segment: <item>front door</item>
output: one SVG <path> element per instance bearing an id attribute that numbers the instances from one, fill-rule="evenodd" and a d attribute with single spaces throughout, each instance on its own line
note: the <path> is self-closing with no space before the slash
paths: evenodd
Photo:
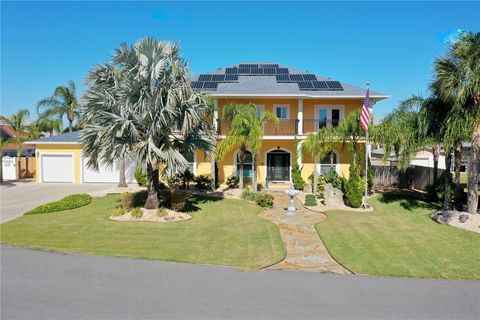
<path id="1" fill-rule="evenodd" d="M 268 176 L 268 180 L 273 181 L 290 181 L 290 156 L 287 152 L 281 151 L 278 151 L 267 154 Z"/>

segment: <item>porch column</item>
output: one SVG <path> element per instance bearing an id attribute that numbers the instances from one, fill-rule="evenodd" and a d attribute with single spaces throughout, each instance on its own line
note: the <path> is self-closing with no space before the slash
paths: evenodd
<path id="1" fill-rule="evenodd" d="M 304 99 L 300 98 L 298 100 L 298 111 L 297 115 L 298 123 L 298 130 L 297 134 L 300 135 L 304 134 L 303 133 L 303 100 Z"/>
<path id="2" fill-rule="evenodd" d="M 216 134 L 217 133 L 219 128 L 218 127 L 218 120 L 217 122 L 218 116 L 218 101 L 215 97 L 214 102 L 214 106 L 213 119 L 213 123 L 215 130 Z"/>
<path id="3" fill-rule="evenodd" d="M 301 171 L 303 168 L 303 161 L 302 146 L 304 142 L 304 140 L 301 141 L 300 140 L 297 146 L 297 163 Z"/>

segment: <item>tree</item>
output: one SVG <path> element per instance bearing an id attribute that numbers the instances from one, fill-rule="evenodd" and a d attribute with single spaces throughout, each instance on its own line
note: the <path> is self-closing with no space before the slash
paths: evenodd
<path id="1" fill-rule="evenodd" d="M 54 131 L 59 132 L 60 132 L 62 126 L 61 121 L 60 119 L 56 119 L 48 117 L 38 117 L 40 118 L 35 121 L 35 125 L 37 126 L 39 132 L 48 132 L 49 136 L 53 136 Z"/>
<path id="2" fill-rule="evenodd" d="M 339 132 L 338 128 L 332 127 L 323 127 L 318 130 L 317 134 L 319 139 L 319 141 L 321 148 L 324 152 L 324 154 L 328 155 L 330 160 L 330 169 L 333 170 L 334 148 L 335 144 L 339 142 Z"/>
<path id="3" fill-rule="evenodd" d="M 302 146 L 302 152 L 311 155 L 314 161 L 313 184 L 313 192 L 315 196 L 317 194 L 318 174 L 317 168 L 320 157 L 325 153 L 324 147 L 322 146 L 321 141 L 317 133 L 309 133 L 305 141 Z"/>
<path id="4" fill-rule="evenodd" d="M 201 149 L 210 157 L 214 149 L 215 143 L 214 131 L 205 119 L 207 105 L 203 94 L 194 91 L 190 85 L 190 74 L 186 63 L 179 54 L 179 46 L 174 43 L 147 37 L 142 39 L 132 46 L 123 43 L 116 50 L 111 64 L 122 73 L 122 80 L 117 89 L 101 90 L 104 80 L 101 74 L 91 74 L 85 96 L 85 110 L 82 120 L 85 126 L 81 136 L 83 147 L 83 153 L 89 157 L 88 165 L 97 169 L 99 164 L 113 165 L 114 161 L 129 157 L 136 159 L 142 171 L 146 172 L 148 197 L 144 207 L 148 209 L 158 208 L 159 175 L 168 178 L 186 170 L 189 164 L 182 154 Z"/>
<path id="5" fill-rule="evenodd" d="M 452 44 L 446 55 L 435 60 L 434 65 L 434 79 L 431 85 L 441 97 L 453 100 L 455 111 L 463 112 L 464 117 L 463 122 L 464 126 L 471 129 L 471 136 L 472 140 L 471 151 L 471 164 L 468 179 L 468 213 L 476 213 L 478 209 L 478 173 L 477 167 L 480 157 L 480 33 L 465 32 L 460 36 L 459 41 Z"/>
<path id="6" fill-rule="evenodd" d="M 23 108 L 19 110 L 14 114 L 8 117 L 6 116 L 0 115 L 0 122 L 1 122 L 12 127 L 15 132 L 15 136 L 9 140 L 16 144 L 17 150 L 17 169 L 18 179 L 21 179 L 21 157 L 23 150 L 23 142 L 27 141 L 29 137 L 26 132 L 28 125 L 27 127 L 26 121 L 30 114 L 28 109 Z"/>
<path id="7" fill-rule="evenodd" d="M 0 134 L 0 183 L 3 183 L 3 149 L 6 144 L 10 143 L 10 139 L 3 139 L 3 138 Z"/>
<path id="8" fill-rule="evenodd" d="M 230 129 L 225 138 L 218 143 L 216 151 L 216 155 L 219 160 L 223 159 L 227 153 L 239 149 L 238 157 L 240 169 L 239 185 L 240 189 L 244 187 L 244 164 L 247 150 L 250 149 L 252 156 L 252 183 L 254 191 L 257 191 L 257 165 L 256 161 L 258 154 L 261 150 L 263 134 L 263 126 L 266 121 L 273 121 L 277 126 L 279 121 L 277 117 L 270 112 L 265 112 L 260 118 L 257 109 L 254 104 L 245 105 L 241 104 L 232 103 L 225 106 L 223 110 L 223 117 L 230 127 Z"/>
<path id="9" fill-rule="evenodd" d="M 74 82 L 70 80 L 67 86 L 58 86 L 54 91 L 51 97 L 40 100 L 37 104 L 37 111 L 39 114 L 41 109 L 45 109 L 41 114 L 40 118 L 49 118 L 52 116 L 58 116 L 61 121 L 65 115 L 69 124 L 69 132 L 73 132 L 73 124 L 74 120 L 79 118 L 80 112 L 80 107 L 77 100 L 76 95 L 76 87 Z"/>
<path id="10" fill-rule="evenodd" d="M 355 165 L 357 160 L 358 146 L 358 142 L 360 139 L 365 137 L 365 133 L 361 127 L 359 119 L 361 112 L 359 111 L 354 111 L 349 114 L 340 124 L 338 128 L 338 132 L 344 144 L 348 141 L 352 142 L 351 143 L 353 154 L 353 164 Z"/>

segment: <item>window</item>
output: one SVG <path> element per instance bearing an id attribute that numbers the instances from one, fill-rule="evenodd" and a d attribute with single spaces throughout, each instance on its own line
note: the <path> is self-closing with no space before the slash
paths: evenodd
<path id="1" fill-rule="evenodd" d="M 340 109 L 332 109 L 332 118 L 331 116 L 332 123 L 332 127 L 337 127 L 339 125 L 340 119 Z"/>
<path id="2" fill-rule="evenodd" d="M 326 127 L 327 126 L 328 114 L 327 109 L 318 109 L 318 128 Z"/>
<path id="3" fill-rule="evenodd" d="M 336 170 L 337 164 L 337 157 L 335 153 L 334 152 L 330 152 L 332 153 L 329 153 L 322 158 L 320 162 L 320 170 L 319 174 L 322 175 L 326 175 L 331 169 Z M 332 169 L 330 155 L 334 156 L 333 157 L 333 167 Z"/>
<path id="4" fill-rule="evenodd" d="M 253 158 L 251 152 L 247 151 L 245 153 L 245 158 L 243 167 L 244 173 L 244 177 L 251 178 L 252 176 L 253 162 Z M 236 164 L 236 175 L 240 177 L 240 162 L 239 155 L 240 157 L 240 152 L 237 153 Z"/>
<path id="5" fill-rule="evenodd" d="M 264 110 L 264 106 L 262 105 L 257 105 L 257 115 L 259 119 L 263 116 Z"/>
<path id="6" fill-rule="evenodd" d="M 195 174 L 195 158 L 194 153 L 190 152 L 183 154 L 184 157 L 187 161 L 189 163 L 187 169 L 185 170 L 189 170 L 190 173 Z"/>
<path id="7" fill-rule="evenodd" d="M 275 110 L 276 116 L 280 119 L 288 119 L 288 107 L 286 106 L 277 106 Z"/>
<path id="8" fill-rule="evenodd" d="M 316 125 L 315 130 L 317 130 L 320 128 L 328 126 L 329 127 L 338 127 L 340 122 L 343 117 L 343 106 L 317 106 L 316 109 L 316 122 L 315 120 Z"/>

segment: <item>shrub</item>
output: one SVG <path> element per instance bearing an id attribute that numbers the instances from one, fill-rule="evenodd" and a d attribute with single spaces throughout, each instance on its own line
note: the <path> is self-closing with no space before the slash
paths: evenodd
<path id="1" fill-rule="evenodd" d="M 301 175 L 301 171 L 297 170 L 293 170 L 293 167 L 292 169 L 292 179 L 294 187 L 297 190 L 304 190 L 305 184 L 306 184 Z"/>
<path id="2" fill-rule="evenodd" d="M 371 193 L 373 189 L 374 185 L 375 175 L 374 170 L 369 162 L 369 167 L 367 172 L 367 176 L 368 192 Z"/>
<path id="3" fill-rule="evenodd" d="M 138 165 L 135 170 L 135 171 L 134 175 L 135 179 L 139 185 L 143 187 L 147 186 L 147 177 L 145 173 L 143 171 Z"/>
<path id="4" fill-rule="evenodd" d="M 433 202 L 444 201 L 445 195 L 445 185 L 446 171 L 444 171 L 433 184 L 426 187 L 427 195 L 428 200 Z M 455 198 L 455 196 L 461 196 L 455 194 L 455 184 L 451 180 L 450 186 L 450 190 L 452 198 Z"/>
<path id="5" fill-rule="evenodd" d="M 170 193 L 170 198 L 169 205 L 170 209 L 171 209 L 178 212 L 183 210 L 185 209 L 186 201 L 186 194 L 182 192 L 178 192 L 174 191 Z"/>
<path id="6" fill-rule="evenodd" d="M 336 172 L 335 170 L 330 170 L 323 176 L 325 184 L 326 183 L 330 183 L 336 188 L 341 189 L 341 182 L 340 178 Z"/>
<path id="7" fill-rule="evenodd" d="M 317 204 L 317 203 L 316 199 L 314 195 L 309 194 L 305 196 L 305 206 L 316 206 Z"/>
<path id="8" fill-rule="evenodd" d="M 362 204 L 363 188 L 363 184 L 360 175 L 359 168 L 355 165 L 350 165 L 350 176 L 348 180 L 345 185 L 345 197 L 347 204 L 351 207 L 355 208 L 359 208 Z"/>
<path id="9" fill-rule="evenodd" d="M 134 194 L 129 192 L 123 192 L 120 197 L 121 207 L 126 210 L 129 210 L 133 208 L 134 206 L 134 202 L 133 204 L 134 198 Z"/>
<path id="10" fill-rule="evenodd" d="M 226 179 L 226 183 L 229 188 L 238 188 L 239 182 L 239 177 L 235 175 L 231 175 Z"/>
<path id="11" fill-rule="evenodd" d="M 242 191 L 241 198 L 248 201 L 255 201 L 255 195 L 256 193 L 252 191 L 245 189 Z"/>
<path id="12" fill-rule="evenodd" d="M 131 213 L 130 211 L 132 217 L 137 219 L 142 217 L 143 215 L 143 209 L 138 207 L 133 209 L 132 208 Z"/>
<path id="13" fill-rule="evenodd" d="M 183 174 L 179 174 L 178 176 L 181 182 L 183 189 L 189 189 L 190 185 L 190 181 L 194 180 L 195 178 L 193 174 L 187 169 Z"/>
<path id="14" fill-rule="evenodd" d="M 212 179 L 211 178 L 209 175 L 199 175 L 195 177 L 194 176 L 193 180 L 196 184 L 196 188 L 199 189 L 209 189 L 211 186 Z"/>
<path id="15" fill-rule="evenodd" d="M 158 210 L 157 208 L 156 215 L 159 217 L 163 217 L 167 215 L 168 213 L 166 209 L 164 208 L 159 208 Z"/>
<path id="16" fill-rule="evenodd" d="M 255 196 L 255 201 L 258 206 L 265 208 L 269 208 L 273 207 L 273 202 L 274 198 L 273 195 L 263 192 L 257 192 Z"/>
<path id="17" fill-rule="evenodd" d="M 48 213 L 61 211 L 73 209 L 85 206 L 89 204 L 92 200 L 91 196 L 87 194 L 74 194 L 66 197 L 59 201 L 48 203 L 37 207 L 31 210 L 26 212 L 25 215 Z"/>
<path id="18" fill-rule="evenodd" d="M 176 176 L 169 177 L 167 180 L 168 187 L 173 188 L 179 188 L 179 187 L 181 184 L 181 180 L 179 176 L 175 175 Z"/>
<path id="19" fill-rule="evenodd" d="M 113 216 L 120 216 L 124 214 L 125 214 L 125 210 L 122 208 L 117 208 L 113 210 L 112 215 Z"/>

